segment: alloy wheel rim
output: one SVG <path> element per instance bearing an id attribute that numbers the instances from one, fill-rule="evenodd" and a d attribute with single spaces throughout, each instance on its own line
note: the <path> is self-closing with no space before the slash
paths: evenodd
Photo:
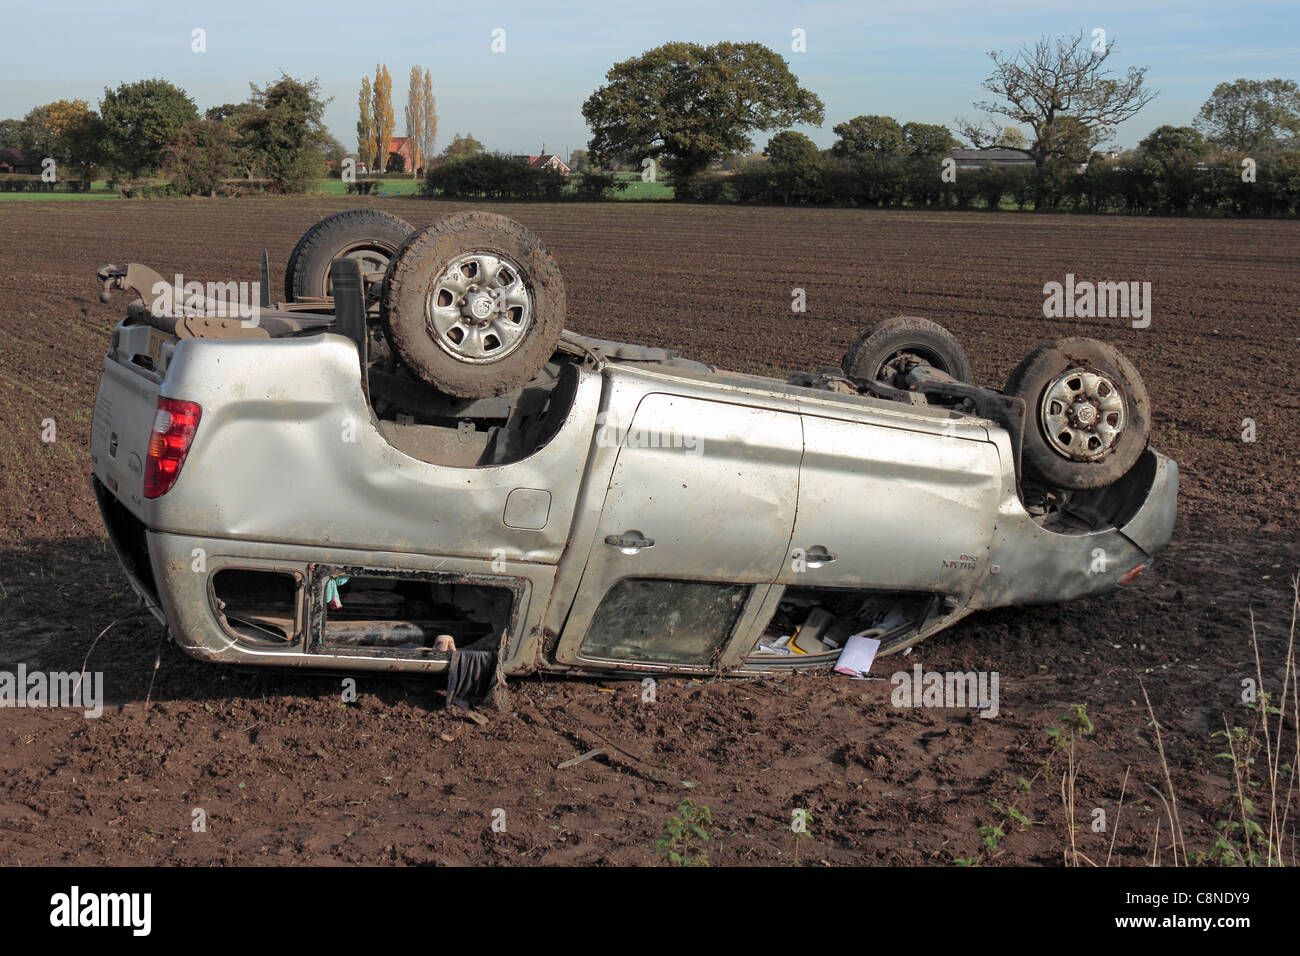
<path id="1" fill-rule="evenodd" d="M 534 302 L 522 268 L 512 258 L 496 252 L 475 251 L 463 254 L 451 260 L 433 283 L 426 299 L 425 314 L 428 335 L 446 352 L 463 363 L 483 364 L 501 360 L 517 349 L 527 336 L 534 319 Z"/>
<path id="2" fill-rule="evenodd" d="M 1094 370 L 1078 367 L 1069 370 L 1056 377 L 1047 387 L 1041 400 L 1040 415 L 1044 432 L 1050 445 L 1065 458 L 1081 461 L 1097 461 L 1103 459 L 1115 448 L 1126 423 L 1126 411 L 1123 395 L 1111 378 Z"/>

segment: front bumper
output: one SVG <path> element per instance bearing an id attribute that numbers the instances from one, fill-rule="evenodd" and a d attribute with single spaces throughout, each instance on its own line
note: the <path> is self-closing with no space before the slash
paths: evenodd
<path id="1" fill-rule="evenodd" d="M 1153 456 L 1150 484 L 1135 510 L 1119 526 L 1091 533 L 1061 534 L 1041 527 L 1021 508 L 1000 516 L 989 551 L 989 572 L 972 596 L 972 609 L 1062 601 L 1108 591 L 1121 585 L 1121 579 L 1140 566 L 1145 565 L 1171 540 L 1175 521 L 1179 471 L 1175 461 L 1149 448 L 1144 454 Z"/>

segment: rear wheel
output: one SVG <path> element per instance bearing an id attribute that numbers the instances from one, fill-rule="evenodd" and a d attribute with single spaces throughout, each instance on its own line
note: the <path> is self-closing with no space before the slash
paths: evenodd
<path id="1" fill-rule="evenodd" d="M 972 378 L 970 362 L 962 346 L 950 332 L 936 323 L 920 317 L 900 316 L 882 321 L 862 334 L 849 348 L 842 361 L 842 368 L 848 376 L 892 384 L 895 378 L 918 361 L 944 372 L 959 382 L 970 383 Z"/>
<path id="2" fill-rule="evenodd" d="M 359 260 L 363 272 L 385 272 L 391 260 L 408 236 L 415 231 L 412 225 L 397 217 L 375 209 L 355 209 L 334 214 L 313 225 L 301 238 L 290 256 L 285 273 L 285 294 L 288 302 L 308 297 L 330 297 L 329 265 L 332 260 L 345 257 Z"/>
<path id="3" fill-rule="evenodd" d="M 1024 399 L 1026 406 L 1026 424 L 1021 462 L 1027 475 L 1053 487 L 1063 489 L 1092 489 L 1107 486 L 1129 471 L 1145 448 L 1150 426 L 1150 400 L 1135 367 L 1116 348 L 1090 338 L 1067 338 L 1028 354 L 1009 376 L 1004 393 Z"/>

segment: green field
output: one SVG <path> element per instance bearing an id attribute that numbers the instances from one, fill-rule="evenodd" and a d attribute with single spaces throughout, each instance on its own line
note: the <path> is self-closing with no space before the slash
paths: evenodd
<path id="1" fill-rule="evenodd" d="M 409 175 L 395 178 L 384 177 L 381 181 L 382 185 L 378 194 L 390 196 L 412 196 L 418 194 L 420 184 L 418 180 L 413 180 Z M 347 196 L 347 184 L 339 179 L 321 179 L 316 182 L 314 189 L 332 196 Z"/>
<path id="2" fill-rule="evenodd" d="M 91 191 L 84 193 L 56 192 L 0 192 L 0 201 L 53 201 L 93 199 L 98 200 L 120 198 L 116 189 L 110 190 L 103 181 L 95 182 Z M 627 189 L 612 194 L 613 199 L 626 201 L 671 201 L 674 197 L 672 186 L 664 182 L 642 182 L 637 174 L 625 174 L 619 177 L 627 180 Z M 420 182 L 407 177 L 387 178 L 381 180 L 382 185 L 378 195 L 393 197 L 413 197 L 419 194 Z M 346 183 L 337 179 L 319 179 L 312 188 L 312 193 L 333 196 L 347 196 Z"/>
<path id="3" fill-rule="evenodd" d="M 674 191 L 671 185 L 665 182 L 643 182 L 635 176 L 628 181 L 628 187 L 624 190 L 613 194 L 614 198 L 622 200 L 672 200 L 674 196 Z"/>
<path id="4" fill-rule="evenodd" d="M 60 200 L 95 199 L 115 199 L 119 197 L 116 190 L 109 190 L 103 181 L 93 183 L 91 192 L 80 192 L 76 193 L 68 192 L 0 192 L 0 201 L 37 201 Z"/>

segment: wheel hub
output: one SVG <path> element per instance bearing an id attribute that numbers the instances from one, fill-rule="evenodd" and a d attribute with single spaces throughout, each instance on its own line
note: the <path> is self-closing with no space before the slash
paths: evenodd
<path id="1" fill-rule="evenodd" d="M 497 361 L 512 353 L 525 339 L 533 323 L 533 297 L 527 286 L 522 268 L 509 257 L 495 252 L 484 251 L 465 253 L 452 259 L 431 286 L 425 306 L 426 330 L 440 348 L 460 361 L 478 364 Z"/>
<path id="2" fill-rule="evenodd" d="M 487 293 L 480 293 L 472 298 L 467 307 L 462 311 L 465 318 L 477 325 L 484 325 L 494 309 L 495 301 L 494 297 Z"/>
<path id="3" fill-rule="evenodd" d="M 1052 381 L 1045 390 L 1040 409 L 1041 422 L 1048 441 L 1054 449 L 1068 459 L 1080 461 L 1100 461 L 1114 449 L 1126 422 L 1126 411 L 1123 396 L 1110 377 L 1091 369 L 1080 367 L 1068 370 Z"/>

